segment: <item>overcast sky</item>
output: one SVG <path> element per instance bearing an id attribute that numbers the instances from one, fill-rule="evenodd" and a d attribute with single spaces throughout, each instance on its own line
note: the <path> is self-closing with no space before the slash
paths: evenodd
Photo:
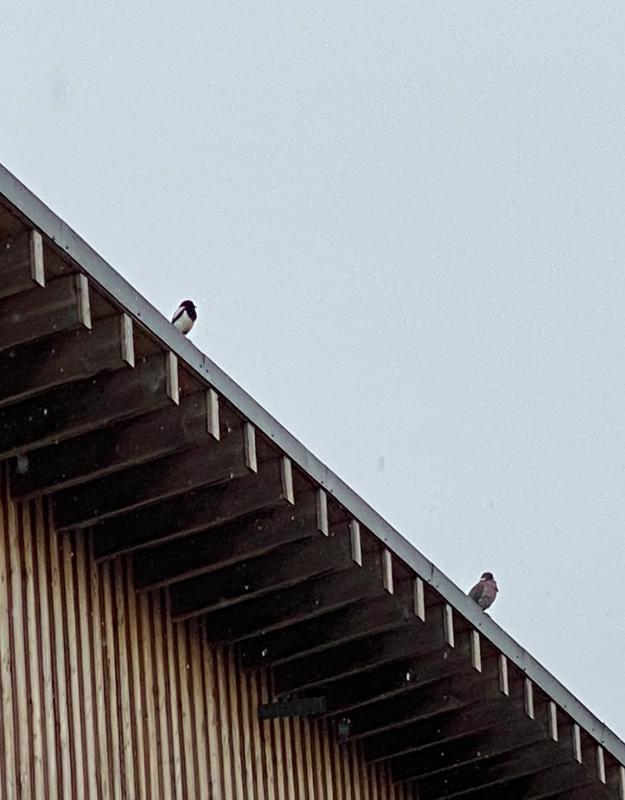
<path id="1" fill-rule="evenodd" d="M 491 615 L 621 735 L 625 737 L 625 621 L 623 592 L 625 553 L 625 135 L 625 11 L 621 2 L 355 2 L 78 2 L 26 2 L 2 6 L 0 159 L 168 316 L 183 296 L 196 300 L 201 315 L 192 339 L 457 583 L 468 589 L 485 569 L 493 570 L 502 590 Z"/>

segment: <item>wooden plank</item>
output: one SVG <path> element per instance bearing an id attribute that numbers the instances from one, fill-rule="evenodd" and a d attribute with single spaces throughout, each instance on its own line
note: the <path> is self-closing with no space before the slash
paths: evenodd
<path id="1" fill-rule="evenodd" d="M 194 732 L 194 750 L 197 755 L 195 759 L 195 768 L 198 787 L 198 797 L 209 797 L 209 782 L 208 767 L 209 755 L 207 727 L 209 722 L 205 717 L 203 677 L 202 672 L 204 654 L 202 648 L 198 630 L 196 624 L 189 632 L 189 658 L 188 671 L 192 704 Z"/>
<path id="2" fill-rule="evenodd" d="M 438 743 L 422 748 L 417 752 L 395 758 L 392 763 L 392 771 L 395 781 L 421 780 L 434 775 L 442 777 L 447 773 L 453 773 L 458 765 L 474 765 L 479 769 L 484 762 L 517 753 L 521 758 L 528 746 L 548 746 L 548 740 L 544 729 L 539 725 L 520 720 L 518 725 L 510 724 L 500 725 L 487 731 L 482 731 L 449 741 L 443 746 Z"/>
<path id="3" fill-rule="evenodd" d="M 205 615 L 205 627 L 207 639 L 213 643 L 237 641 L 262 632 L 276 629 L 301 620 L 312 619 L 326 612 L 381 593 L 381 587 L 373 582 L 366 572 L 352 569 L 350 564 L 350 568 L 337 573 L 326 575 L 283 589 L 265 597 L 251 599 L 226 608 L 216 610 Z"/>
<path id="4" fill-rule="evenodd" d="M 92 558 L 91 541 L 88 537 L 85 543 L 86 551 L 85 568 L 87 595 L 86 608 L 83 615 L 83 624 L 88 625 L 89 656 L 91 663 L 91 668 L 86 676 L 91 683 L 94 708 L 94 733 L 97 744 L 96 773 L 97 791 L 104 800 L 108 800 L 113 796 L 111 766 L 109 762 L 109 730 L 107 726 L 107 710 L 103 656 L 104 613 L 101 604 L 99 576 Z"/>
<path id="5" fill-rule="evenodd" d="M 445 643 L 441 626 L 414 623 L 393 631 L 336 647 L 326 653 L 323 659 L 314 656 L 305 656 L 275 667 L 276 688 L 280 694 L 290 692 L 325 683 L 330 680 L 370 669 L 385 662 L 397 660 L 421 653 L 426 653 L 444 647 Z"/>
<path id="6" fill-rule="evenodd" d="M 351 520 L 349 525 L 352 559 L 357 566 L 362 566 L 362 550 L 360 528 L 359 522 L 355 520 Z"/>
<path id="7" fill-rule="evenodd" d="M 75 796 L 86 797 L 88 777 L 86 773 L 86 762 L 84 748 L 84 717 L 82 711 L 82 694 L 80 684 L 80 673 L 78 655 L 78 636 L 75 597 L 77 590 L 73 566 L 74 552 L 70 536 L 66 534 L 61 537 L 62 544 L 61 557 L 64 623 L 67 650 L 66 671 L 67 696 L 70 715 L 70 749 L 74 775 Z"/>
<path id="8" fill-rule="evenodd" d="M 393 565 L 391 552 L 385 548 L 382 551 L 382 576 L 383 586 L 386 592 L 390 594 L 394 593 Z"/>
<path id="9" fill-rule="evenodd" d="M 119 317 L 109 317 L 99 321 L 94 329 L 80 328 L 6 350 L 0 351 L 0 407 L 20 402 L 62 385 L 85 379 L 100 373 L 122 368 L 128 363 L 123 357 Z"/>
<path id="10" fill-rule="evenodd" d="M 13 472 L 12 477 L 12 492 L 17 499 L 25 499 L 78 485 L 163 456 L 209 441 L 210 436 L 205 427 L 206 399 L 202 392 L 184 397 L 179 407 L 173 406 L 165 397 L 161 397 L 163 408 L 118 422 L 101 430 L 95 430 L 59 443 L 54 443 L 28 454 L 27 470 Z"/>
<path id="11" fill-rule="evenodd" d="M 115 660 L 117 667 L 117 695 L 118 719 L 122 751 L 120 760 L 123 771 L 122 785 L 125 793 L 132 795 L 138 793 L 138 770 L 134 756 L 136 744 L 133 721 L 134 706 L 132 702 L 131 663 L 129 637 L 130 623 L 125 595 L 125 574 L 124 565 L 121 560 L 114 563 L 112 573 L 114 600 L 113 604 L 115 645 Z"/>
<path id="12" fill-rule="evenodd" d="M 166 657 L 165 633 L 163 629 L 163 611 L 161 593 L 156 591 L 151 597 L 151 607 L 149 636 L 152 641 L 152 669 L 154 677 L 155 707 L 156 716 L 159 778 L 159 796 L 164 797 L 168 789 L 173 786 L 175 779 L 174 751 L 170 733 L 170 721 L 168 711 L 168 701 L 166 681 L 167 664 Z"/>
<path id="13" fill-rule="evenodd" d="M 324 686 L 309 690 L 312 694 L 322 693 L 326 698 L 328 714 L 345 713 L 366 704 L 406 693 L 419 686 L 425 686 L 446 677 L 459 676 L 467 669 L 467 657 L 465 653 L 442 649 L 418 656 L 384 664 L 371 670 L 331 682 Z"/>
<path id="14" fill-rule="evenodd" d="M 482 665 L 481 648 L 480 635 L 476 630 L 472 630 L 470 634 L 471 652 L 471 666 L 478 672 L 482 672 Z"/>
<path id="15" fill-rule="evenodd" d="M 220 409 L 219 398 L 217 392 L 211 388 L 209 388 L 206 395 L 207 411 L 207 429 L 209 433 L 214 439 L 219 440 L 220 438 Z"/>
<path id="16" fill-rule="evenodd" d="M 317 528 L 323 535 L 328 536 L 329 534 L 328 510 L 327 499 L 327 493 L 322 489 L 320 488 L 316 490 L 317 504 Z"/>
<path id="17" fill-rule="evenodd" d="M 522 698 L 512 700 L 499 694 L 489 694 L 489 687 L 484 687 L 485 697 L 474 702 L 460 714 L 451 714 L 445 718 L 404 726 L 400 730 L 387 732 L 368 738 L 364 744 L 366 760 L 375 762 L 405 754 L 411 754 L 425 747 L 446 745 L 450 741 L 488 731 L 498 726 L 513 725 L 523 716 L 523 705 Z"/>
<path id="18" fill-rule="evenodd" d="M 509 687 L 509 678 L 507 657 L 500 653 L 498 657 L 499 675 L 499 690 L 503 695 L 508 696 L 510 692 Z"/>
<path id="19" fill-rule="evenodd" d="M 178 405 L 180 400 L 179 380 L 178 371 L 178 360 L 176 355 L 172 352 L 168 351 L 165 356 L 166 384 L 166 393 L 175 405 Z"/>
<path id="20" fill-rule="evenodd" d="M 550 735 L 553 741 L 559 741 L 559 736 L 558 726 L 557 707 L 555 702 L 549 700 L 548 705 L 548 723 Z"/>
<path id="21" fill-rule="evenodd" d="M 204 444 L 181 453 L 166 456 L 139 467 L 131 467 L 118 473 L 80 486 L 64 490 L 56 495 L 54 501 L 54 519 L 58 530 L 85 526 L 197 488 L 221 482 L 245 473 L 241 439 L 236 430 L 229 436 L 218 443 L 210 439 Z"/>
<path id="22" fill-rule="evenodd" d="M 240 696 L 243 688 L 233 656 L 229 648 L 224 648 L 223 653 L 223 660 L 228 682 L 229 707 L 227 711 L 229 720 L 229 726 L 232 739 L 232 762 L 234 777 L 235 797 L 246 797 L 246 792 L 243 783 L 248 778 L 250 763 L 244 756 L 243 747 L 243 735 L 241 729 L 241 714 L 240 707 L 246 698 Z"/>
<path id="23" fill-rule="evenodd" d="M 154 410 L 170 403 L 165 391 L 165 373 L 163 356 L 159 354 L 148 359 L 134 369 L 123 369 L 57 388 L 28 400 L 0 409 L 0 456 L 4 457 L 19 454 L 106 426 L 114 422 Z M 23 472 L 28 471 L 28 460 L 20 467 Z"/>
<path id="24" fill-rule="evenodd" d="M 43 242 L 41 234 L 35 230 L 29 230 L 17 237 L 5 241 L 0 248 L 0 300 L 27 290 L 45 286 L 44 265 Z"/>
<path id="25" fill-rule="evenodd" d="M 443 613 L 443 625 L 445 641 L 448 646 L 454 647 L 455 642 L 454 619 L 453 609 L 450 604 L 446 603 L 442 605 Z"/>
<path id="26" fill-rule="evenodd" d="M 104 685 L 106 704 L 106 722 L 108 753 L 108 767 L 110 776 L 112 796 L 117 800 L 122 797 L 122 784 L 123 760 L 121 755 L 123 748 L 118 712 L 118 702 L 119 692 L 117 682 L 116 639 L 115 633 L 114 618 L 113 582 L 109 563 L 99 568 L 99 592 L 101 601 L 102 627 L 102 663 L 104 678 Z"/>
<path id="27" fill-rule="evenodd" d="M 422 687 L 400 696 L 382 700 L 349 712 L 349 732 L 343 737 L 343 741 L 358 739 L 405 726 L 410 723 L 426 720 L 453 712 L 462 713 L 471 703 L 459 693 L 452 690 L 449 678 L 440 682 Z"/>
<path id="28" fill-rule="evenodd" d="M 181 581 L 267 553 L 285 544 L 310 537 L 314 532 L 314 498 L 311 491 L 295 512 L 292 507 L 278 506 L 283 501 L 281 488 L 278 479 L 272 485 L 262 485 L 259 496 L 264 497 L 267 509 L 251 517 L 236 519 L 228 524 L 209 528 L 201 533 L 186 537 L 183 548 L 178 540 L 170 541 L 143 551 L 136 556 L 135 576 L 138 588 L 152 589 Z"/>
<path id="29" fill-rule="evenodd" d="M 212 572 L 208 581 L 203 575 L 171 586 L 172 611 L 175 619 L 182 619 L 205 613 L 212 609 L 221 608 L 246 598 L 259 597 L 324 573 L 345 569 L 349 564 L 349 555 L 333 540 L 323 539 L 323 547 L 315 547 L 316 541 L 307 539 L 289 544 L 279 550 L 233 566 Z"/>
<path id="30" fill-rule="evenodd" d="M 240 751 L 241 761 L 244 772 L 245 781 L 244 796 L 253 799 L 255 795 L 255 755 L 253 747 L 255 733 L 250 715 L 250 699 L 251 691 L 250 676 L 246 674 L 241 674 L 233 667 L 230 671 L 231 681 L 231 693 L 239 692 L 240 698 L 239 702 L 240 730 L 241 747 Z"/>
<path id="31" fill-rule="evenodd" d="M 9 555 L 10 526 L 14 524 L 13 510 L 9 508 L 8 482 L 4 467 L 0 464 L 0 685 L 2 718 L 0 723 L 2 727 L 3 757 L 0 762 L 6 797 L 18 797 L 17 743 L 13 707 L 14 695 L 12 687 L 12 671 L 13 661 L 11 651 L 12 617 L 11 590 L 11 570 L 12 564 Z"/>
<path id="32" fill-rule="evenodd" d="M 163 629 L 165 637 L 164 647 L 166 656 L 166 694 L 168 705 L 167 712 L 169 723 L 169 733 L 173 748 L 173 770 L 171 786 L 175 797 L 184 797 L 182 739 L 180 731 L 181 724 L 180 719 L 179 682 L 177 678 L 176 649 L 175 645 L 176 637 L 176 629 L 171 620 L 168 595 L 164 592 L 163 597 L 164 604 Z"/>
<path id="33" fill-rule="evenodd" d="M 480 753 L 480 747 L 485 745 L 487 733 L 483 732 L 478 733 L 450 741 L 443 746 L 439 745 L 427 746 L 418 751 L 400 756 L 390 762 L 393 779 L 400 785 L 406 785 L 407 781 L 415 781 L 436 772 L 448 769 L 453 765 L 463 763 L 465 759 L 472 760 L 476 753 Z"/>
<path id="34" fill-rule="evenodd" d="M 257 668 L 267 664 L 276 664 L 304 654 L 318 653 L 336 645 L 397 627 L 405 624 L 405 615 L 401 607 L 383 596 L 334 610 L 312 620 L 308 620 L 262 635 L 241 641 L 238 646 L 239 661 L 244 669 Z"/>
<path id="35" fill-rule="evenodd" d="M 197 797 L 196 774 L 194 767 L 194 740 L 193 721 L 191 704 L 192 700 L 190 682 L 190 666 L 187 637 L 187 629 L 186 625 L 181 624 L 174 627 L 174 634 L 176 638 L 177 670 L 180 683 L 179 699 L 181 712 L 182 751 L 184 756 L 186 790 L 184 797 Z"/>
<path id="36" fill-rule="evenodd" d="M 543 770 L 552 768 L 556 765 L 570 763 L 570 754 L 561 743 L 551 743 L 551 747 L 545 747 L 544 741 L 536 745 L 530 745 L 520 751 L 515 750 L 490 762 L 487 758 L 480 762 L 460 765 L 442 773 L 418 781 L 420 795 L 426 800 L 450 795 L 461 797 L 466 794 L 471 794 L 480 789 L 487 789 L 493 785 L 511 781 L 521 777 L 530 777 Z M 562 790 L 566 786 L 563 779 Z M 563 778 L 567 771 L 563 770 Z"/>
<path id="37" fill-rule="evenodd" d="M 251 472 L 258 472 L 258 467 L 256 449 L 256 432 L 254 426 L 248 422 L 244 422 L 244 429 L 245 455 L 245 461 L 246 465 Z"/>
<path id="38" fill-rule="evenodd" d="M 598 781 L 603 784 L 606 784 L 606 772 L 604 750 L 600 745 L 597 745 L 595 750 L 596 756 L 596 772 Z"/>
<path id="39" fill-rule="evenodd" d="M 85 312 L 84 284 L 76 279 L 76 275 L 65 275 L 49 282 L 45 289 L 37 288 L 0 300 L 0 349 L 7 349 L 52 335 L 58 332 L 84 326 L 89 328 L 89 319 Z"/>
<path id="40" fill-rule="evenodd" d="M 47 538 L 49 550 L 50 576 L 50 600 L 52 616 L 51 636 L 54 659 L 53 668 L 53 686 L 55 701 L 57 760 L 59 768 L 59 797 L 71 797 L 75 783 L 74 772 L 75 768 L 73 760 L 70 756 L 72 750 L 70 732 L 70 706 L 68 696 L 67 666 L 66 662 L 67 638 L 64 623 L 64 592 L 65 582 L 61 574 L 62 548 L 62 539 L 55 535 Z"/>
<path id="41" fill-rule="evenodd" d="M 577 723 L 573 723 L 572 728 L 572 738 L 573 756 L 574 760 L 580 764 L 583 762 L 583 758 L 581 742 L 581 731 L 580 727 Z"/>
<path id="42" fill-rule="evenodd" d="M 534 696 L 533 685 L 530 679 L 526 678 L 524 681 L 524 693 L 525 713 L 531 720 L 535 719 Z"/>
<path id="43" fill-rule="evenodd" d="M 47 557 L 47 539 L 53 535 L 47 523 L 48 519 L 42 501 L 36 503 L 36 518 L 33 538 L 34 558 L 34 566 L 37 584 L 36 591 L 38 606 L 36 611 L 38 622 L 38 645 L 40 653 L 40 675 L 43 699 L 44 729 L 47 769 L 45 778 L 51 800 L 56 800 L 59 796 L 59 774 L 57 760 L 57 732 L 55 722 L 55 707 L 53 665 L 54 644 L 51 629 L 51 597 L 50 593 L 51 573 L 49 561 Z"/>
<path id="44" fill-rule="evenodd" d="M 426 620 L 426 612 L 424 588 L 424 582 L 420 577 L 416 576 L 414 580 L 414 613 L 417 618 L 423 622 Z"/>
<path id="45" fill-rule="evenodd" d="M 265 511 L 282 502 L 280 487 L 263 476 L 245 475 L 222 484 L 201 488 L 185 493 L 183 503 L 180 497 L 159 502 L 142 509 L 105 520 L 94 527 L 97 559 L 103 559 L 126 553 L 141 551 L 169 542 L 173 543 L 181 537 L 200 533 L 204 536 L 217 529 L 234 523 L 246 514 L 256 514 L 262 516 Z M 188 563 L 188 555 L 177 543 L 180 564 Z M 223 543 L 225 556 L 227 543 Z"/>
<path id="46" fill-rule="evenodd" d="M 29 692 L 31 735 L 31 748 L 30 753 L 32 782 L 35 796 L 42 797 L 47 783 L 46 769 L 47 765 L 47 744 L 44 730 L 45 712 L 43 705 L 43 690 L 40 658 L 41 640 L 40 622 L 41 618 L 38 600 L 38 590 L 33 553 L 37 531 L 33 504 L 22 507 L 23 529 L 22 533 L 23 569 L 22 575 L 25 616 L 25 631 L 27 658 L 27 680 Z"/>
<path id="47" fill-rule="evenodd" d="M 166 756 L 162 749 L 162 744 L 156 706 L 157 684 L 153 669 L 153 640 L 151 634 L 151 619 L 154 613 L 151 604 L 151 597 L 143 594 L 138 594 L 136 598 L 135 611 L 135 621 L 139 650 L 139 681 L 141 689 L 141 713 L 144 729 L 143 733 L 145 750 L 145 770 L 151 797 L 160 795 L 160 782 L 161 778 L 159 768 Z M 132 582 L 134 586 L 134 574 Z"/>
<path id="48" fill-rule="evenodd" d="M 22 510 L 9 503 L 8 532 L 8 557 L 10 568 L 8 589 L 9 593 L 10 623 L 10 648 L 12 667 L 12 682 L 14 729 L 16 737 L 15 749 L 18 782 L 22 791 L 28 798 L 33 794 L 32 777 L 30 767 L 30 750 L 32 743 L 32 728 L 30 716 L 30 699 L 27 681 L 27 660 L 26 625 L 23 588 L 23 533 Z"/>
<path id="49" fill-rule="evenodd" d="M 93 679 L 95 666 L 92 661 L 92 649 L 91 638 L 97 624 L 90 607 L 90 592 L 85 537 L 76 537 L 74 544 L 75 605 L 80 681 L 81 712 L 83 719 L 83 746 L 85 762 L 85 773 L 88 796 L 104 795 L 103 789 L 102 772 L 103 763 L 99 757 L 97 730 L 97 713 Z"/>
<path id="50" fill-rule="evenodd" d="M 293 481 L 292 464 L 291 460 L 287 456 L 282 456 L 280 460 L 281 480 L 283 497 L 287 503 L 294 505 L 295 501 Z"/>
<path id="51" fill-rule="evenodd" d="M 134 337 L 133 322 L 130 316 L 124 313 L 119 316 L 120 341 L 121 349 L 121 354 L 123 361 L 131 367 L 135 367 L 135 358 Z"/>
<path id="52" fill-rule="evenodd" d="M 590 771 L 573 762 L 569 763 L 561 763 L 537 772 L 530 777 L 524 776 L 517 780 L 513 777 L 501 785 L 502 790 L 506 792 L 504 800 L 508 800 L 511 791 L 516 791 L 515 786 L 522 787 L 528 800 L 585 800 L 612 800 L 612 796 L 598 783 Z M 493 799 L 501 800 L 501 795 Z"/>

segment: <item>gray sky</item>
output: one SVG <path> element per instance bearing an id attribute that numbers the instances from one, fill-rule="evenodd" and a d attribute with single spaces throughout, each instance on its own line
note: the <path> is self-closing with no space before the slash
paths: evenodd
<path id="1" fill-rule="evenodd" d="M 621 735 L 625 737 L 625 622 L 623 610 L 625 547 L 625 416 L 623 360 L 625 337 L 625 10 L 619 2 L 300 2 L 79 3 L 60 0 L 49 13 L 47 1 L 5 4 L 2 11 L 0 159 L 168 316 L 183 296 L 197 300 L 201 318 L 191 338 L 457 582 L 466 589 L 488 568 L 499 578 L 501 592 L 492 615 Z"/>

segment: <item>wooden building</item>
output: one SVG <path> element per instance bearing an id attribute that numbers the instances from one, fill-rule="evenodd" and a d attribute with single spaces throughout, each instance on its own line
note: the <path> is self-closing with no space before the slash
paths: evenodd
<path id="1" fill-rule="evenodd" d="M 452 583 L 174 328 L 74 233 L 6 170 L 0 168 L 0 798 L 211 798 L 227 800 L 436 800 L 454 797 L 469 800 L 625 800 L 625 745 Z"/>

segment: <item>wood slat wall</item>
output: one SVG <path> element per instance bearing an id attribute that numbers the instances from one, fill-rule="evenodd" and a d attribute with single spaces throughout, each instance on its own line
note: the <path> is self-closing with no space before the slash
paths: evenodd
<path id="1" fill-rule="evenodd" d="M 257 720 L 258 704 L 269 700 L 269 674 L 241 674 L 229 648 L 208 649 L 197 620 L 172 625 L 166 591 L 136 595 L 133 586 L 130 559 L 94 564 L 88 535 L 54 532 L 46 502 L 34 501 L 17 506 L 9 499 L 6 469 L 0 464 L 0 798 L 52 798 L 210 798 L 232 800 L 412 800 L 408 788 L 392 785 L 386 766 L 366 767 L 359 746 L 339 747 L 325 720 Z"/>

